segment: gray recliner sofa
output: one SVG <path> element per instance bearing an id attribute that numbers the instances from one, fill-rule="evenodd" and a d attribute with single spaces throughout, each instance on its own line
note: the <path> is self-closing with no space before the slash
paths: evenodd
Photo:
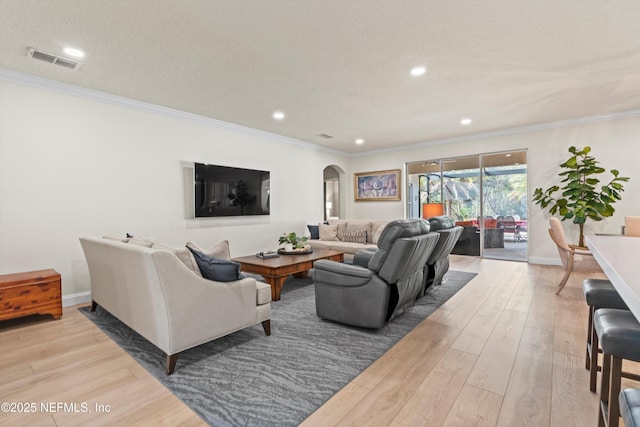
<path id="1" fill-rule="evenodd" d="M 423 295 L 431 287 L 440 285 L 444 276 L 449 269 L 449 255 L 456 244 L 463 230 L 462 226 L 455 226 L 455 222 L 453 218 L 445 215 L 429 218 L 430 230 L 439 233 L 440 237 L 436 246 L 427 260 L 424 271 L 425 285 L 423 291 Z"/>
<path id="2" fill-rule="evenodd" d="M 315 261 L 313 273 L 317 315 L 326 319 L 364 328 L 380 328 L 389 320 L 400 315 L 413 306 L 424 287 L 424 267 L 439 238 L 439 233 L 431 232 L 429 222 L 420 219 L 390 221 L 382 232 L 378 241 L 378 249 L 367 256 L 366 267 L 360 264 L 364 258 L 354 259 L 353 265 L 324 260 Z"/>

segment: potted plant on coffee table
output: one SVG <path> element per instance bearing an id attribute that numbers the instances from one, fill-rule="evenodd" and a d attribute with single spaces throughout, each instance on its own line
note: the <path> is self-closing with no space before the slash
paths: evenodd
<path id="1" fill-rule="evenodd" d="M 285 245 L 285 252 L 290 252 L 297 249 L 301 250 L 305 248 L 305 242 L 309 239 L 305 236 L 301 236 L 303 237 L 297 236 L 296 232 L 289 232 L 291 233 L 286 233 L 279 237 L 279 243 Z"/>

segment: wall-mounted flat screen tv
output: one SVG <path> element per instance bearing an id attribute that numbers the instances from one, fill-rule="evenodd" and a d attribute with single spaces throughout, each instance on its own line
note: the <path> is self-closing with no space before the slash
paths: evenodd
<path id="1" fill-rule="evenodd" d="M 195 217 L 245 216 L 250 215 L 270 215 L 270 171 L 265 171 L 215 165 L 195 163 L 194 172 Z"/>

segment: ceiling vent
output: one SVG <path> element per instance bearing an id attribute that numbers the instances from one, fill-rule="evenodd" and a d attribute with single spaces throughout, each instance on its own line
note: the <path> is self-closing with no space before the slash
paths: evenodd
<path id="1" fill-rule="evenodd" d="M 80 68 L 81 64 L 80 62 L 75 61 L 48 53 L 38 50 L 34 48 L 30 48 L 28 56 L 32 58 L 73 70 L 76 70 Z"/>
<path id="2" fill-rule="evenodd" d="M 325 139 L 331 139 L 334 137 L 325 133 L 322 133 L 317 135 L 318 136 Z"/>

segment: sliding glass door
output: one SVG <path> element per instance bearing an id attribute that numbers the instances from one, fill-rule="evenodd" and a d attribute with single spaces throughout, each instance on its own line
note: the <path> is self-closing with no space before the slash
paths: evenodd
<path id="1" fill-rule="evenodd" d="M 527 184 L 526 151 L 481 155 L 483 169 L 482 179 L 483 199 L 483 213 L 487 229 L 485 233 L 485 242 L 483 256 L 487 258 L 515 260 L 526 261 L 527 257 L 528 224 L 527 219 Z"/>
<path id="2" fill-rule="evenodd" d="M 471 156 L 421 161 L 407 164 L 409 192 L 408 218 L 427 218 L 443 213 L 453 217 L 457 224 L 465 228 L 453 252 L 457 254 L 479 256 L 490 258 L 527 261 L 527 210 L 526 151 L 485 154 Z"/>

